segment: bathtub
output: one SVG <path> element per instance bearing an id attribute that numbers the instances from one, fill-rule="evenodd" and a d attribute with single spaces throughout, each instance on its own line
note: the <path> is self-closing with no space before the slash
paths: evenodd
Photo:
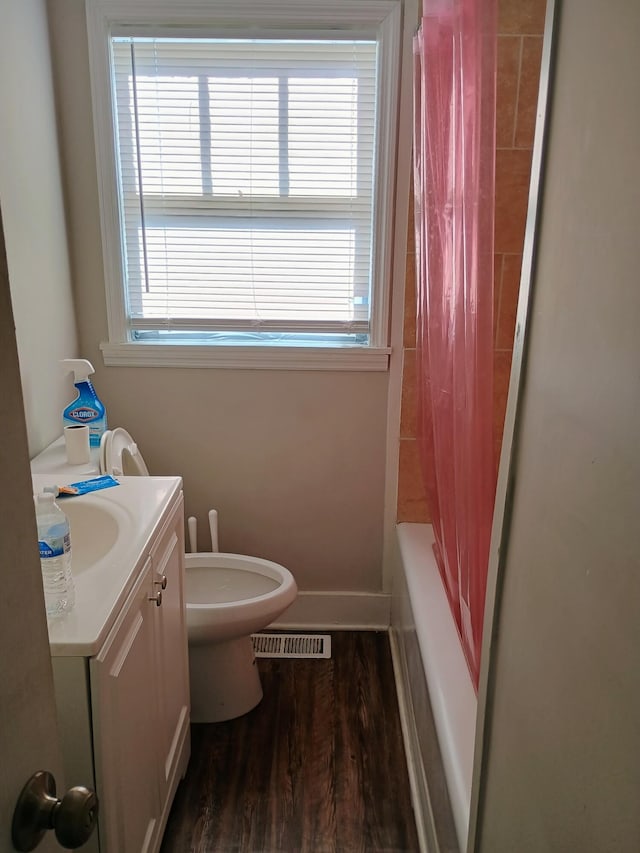
<path id="1" fill-rule="evenodd" d="M 396 527 L 397 537 L 394 562 L 390 633 L 399 701 L 415 813 L 422 849 L 432 851 L 465 851 L 469 821 L 477 700 L 432 549 L 433 535 L 431 526 L 426 524 L 402 523 Z"/>

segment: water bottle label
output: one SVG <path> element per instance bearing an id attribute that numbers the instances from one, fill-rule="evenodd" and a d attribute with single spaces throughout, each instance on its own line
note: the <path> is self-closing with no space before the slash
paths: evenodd
<path id="1" fill-rule="evenodd" d="M 40 558 L 44 559 L 56 557 L 69 553 L 71 548 L 70 535 L 67 529 L 62 535 L 52 536 L 49 541 L 43 540 L 39 540 L 39 546 Z"/>
<path id="2" fill-rule="evenodd" d="M 44 541 L 39 540 L 39 551 L 41 559 L 45 559 L 63 555 L 65 549 L 63 540 L 59 540 L 51 544 Z"/>

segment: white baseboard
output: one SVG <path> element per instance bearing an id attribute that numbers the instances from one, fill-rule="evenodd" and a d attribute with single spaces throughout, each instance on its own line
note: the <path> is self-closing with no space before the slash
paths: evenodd
<path id="1" fill-rule="evenodd" d="M 269 627 L 291 630 L 321 629 L 326 630 L 388 630 L 390 622 L 390 595 L 385 593 L 346 592 L 342 591 L 301 591 L 290 607 Z"/>

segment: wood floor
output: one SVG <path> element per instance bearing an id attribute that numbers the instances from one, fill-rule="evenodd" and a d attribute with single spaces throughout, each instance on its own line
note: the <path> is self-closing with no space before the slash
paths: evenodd
<path id="1" fill-rule="evenodd" d="M 260 659 L 259 663 L 264 693 L 262 703 L 249 714 L 230 722 L 192 725 L 192 755 L 187 775 L 179 786 L 160 853 L 355 853 L 412 853 L 419 850 L 412 809 L 387 634 L 371 632 L 337 632 L 332 635 L 332 659 Z"/>

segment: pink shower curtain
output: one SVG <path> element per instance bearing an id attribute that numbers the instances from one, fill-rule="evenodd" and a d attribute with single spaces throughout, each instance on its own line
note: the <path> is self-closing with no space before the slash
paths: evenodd
<path id="1" fill-rule="evenodd" d="M 415 73 L 414 78 L 414 177 L 418 291 L 417 308 L 418 427 L 423 470 L 435 537 L 435 553 L 474 683 L 478 684 L 487 566 L 495 491 L 495 471 L 492 436 L 494 159 L 495 155 L 496 0 L 424 0 L 422 23 L 414 42 Z"/>

